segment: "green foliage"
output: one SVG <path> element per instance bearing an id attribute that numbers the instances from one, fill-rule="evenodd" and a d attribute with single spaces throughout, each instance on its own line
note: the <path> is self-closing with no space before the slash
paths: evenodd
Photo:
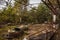
<path id="1" fill-rule="evenodd" d="M 51 20 L 51 16 L 50 11 L 47 7 L 48 6 L 45 6 L 42 2 L 38 7 L 37 11 L 38 15 L 38 20 L 40 20 L 40 22 L 48 21 Z"/>
<path id="2" fill-rule="evenodd" d="M 29 12 L 29 19 L 28 17 L 29 22 L 38 23 L 44 23 L 46 21 L 51 21 L 52 14 L 51 16 L 50 11 L 42 2 L 38 7 L 39 8 L 33 7 Z"/>
<path id="3" fill-rule="evenodd" d="M 22 13 L 21 14 L 21 10 L 20 8 L 19 10 L 20 6 L 23 6 L 18 3 L 15 3 L 15 6 L 14 7 L 8 6 L 8 8 L 3 10 L 0 14 L 0 23 L 13 23 L 18 24 L 20 22 L 20 18 L 22 18 L 22 23 L 44 23 L 46 21 L 51 21 L 51 17 L 50 10 L 42 3 L 40 3 L 38 7 L 37 8 L 35 7 L 34 6 L 31 10 L 27 11 L 28 10 L 25 11 L 26 8 L 24 9 Z M 18 12 L 18 16 L 17 14 Z"/>
<path id="4" fill-rule="evenodd" d="M 12 23 L 16 22 L 16 21 L 18 17 L 16 14 L 16 10 L 15 12 L 13 8 L 10 7 L 12 6 L 7 7 L 9 8 L 3 10 L 0 14 L 0 23 L 11 23 L 12 21 Z"/>

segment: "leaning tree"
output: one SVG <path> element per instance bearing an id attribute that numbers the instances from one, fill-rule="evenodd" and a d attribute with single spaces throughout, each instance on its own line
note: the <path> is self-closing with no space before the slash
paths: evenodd
<path id="1" fill-rule="evenodd" d="M 55 40 L 60 40 L 59 36 L 60 37 L 59 29 L 60 27 L 58 26 L 56 26 L 56 24 L 60 24 L 59 22 L 60 20 L 60 0 L 42 0 L 42 2 L 53 12 L 51 13 L 53 16 L 53 20 L 52 25 L 53 23 L 53 29 L 54 27 L 57 31 L 56 30 L 57 34 L 55 35 L 57 35 Z M 57 21 L 58 19 L 58 23 Z"/>
<path id="2" fill-rule="evenodd" d="M 53 16 L 53 22 L 55 25 L 56 21 L 56 17 L 60 14 L 59 10 L 60 12 L 60 1 L 58 0 L 42 0 L 42 1 L 53 13 L 52 12 Z"/>

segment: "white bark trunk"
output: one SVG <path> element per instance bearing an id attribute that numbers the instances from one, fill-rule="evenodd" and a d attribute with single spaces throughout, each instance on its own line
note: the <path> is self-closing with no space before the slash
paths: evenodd
<path id="1" fill-rule="evenodd" d="M 56 15 L 53 15 L 53 22 L 56 22 Z"/>
<path id="2" fill-rule="evenodd" d="M 23 39 L 24 40 L 28 40 L 25 36 Z"/>
<path id="3" fill-rule="evenodd" d="M 56 20 L 56 15 L 53 15 L 53 21 L 55 24 Z M 56 28 L 56 26 L 57 25 L 53 24 L 53 28 Z"/>

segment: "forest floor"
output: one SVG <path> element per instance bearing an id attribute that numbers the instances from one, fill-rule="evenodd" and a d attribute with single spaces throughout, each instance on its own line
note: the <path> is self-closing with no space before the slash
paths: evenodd
<path id="1" fill-rule="evenodd" d="M 47 32 L 54 31 L 56 30 L 54 29 L 53 29 L 51 24 L 31 24 L 29 25 L 28 26 L 29 30 L 28 31 L 28 35 L 26 35 L 27 38 L 32 36 L 36 36 Z M 16 27 L 17 26 L 7 26 L 9 27 L 6 26 L 2 28 L 0 28 L 0 39 L 3 40 L 2 36 L 1 35 L 7 32 L 8 32 L 9 29 L 12 29 Z M 20 24 L 20 26 L 21 26 L 21 25 Z"/>
<path id="2" fill-rule="evenodd" d="M 30 25 L 29 28 L 31 30 L 28 31 L 29 35 L 27 36 L 33 36 L 34 34 L 34 36 L 44 33 L 52 31 L 55 31 L 55 29 L 53 29 L 51 24 L 32 24 L 34 25 Z"/>

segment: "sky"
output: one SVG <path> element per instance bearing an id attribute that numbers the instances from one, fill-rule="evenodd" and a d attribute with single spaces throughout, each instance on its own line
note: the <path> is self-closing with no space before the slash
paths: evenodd
<path id="1" fill-rule="evenodd" d="M 38 4 L 36 4 L 33 3 L 40 3 L 42 1 L 40 0 L 30 0 L 29 3 L 32 4 L 34 4 L 33 6 L 34 8 L 34 6 L 38 6 Z"/>
<path id="2" fill-rule="evenodd" d="M 38 5 L 40 5 L 35 3 L 40 3 L 42 1 L 40 0 L 30 0 L 29 3 L 34 5 L 31 6 L 31 5 L 28 6 L 28 10 L 32 9 L 30 8 L 33 7 L 38 7 Z M 30 6 L 30 7 L 29 8 L 29 6 Z"/>
<path id="3" fill-rule="evenodd" d="M 36 3 L 40 3 L 42 1 L 40 0 L 30 0 L 29 4 L 30 3 L 31 4 Z"/>
<path id="4" fill-rule="evenodd" d="M 33 3 L 40 3 L 42 1 L 40 0 L 30 0 L 29 2 L 30 4 L 34 4 L 33 6 L 38 6 L 38 4 L 35 4 Z M 5 2 L 4 4 L 0 5 L 0 9 L 4 8 L 5 6 L 4 7 Z M 13 2 L 13 1 L 12 0 L 12 2 Z M 1 3 L 0 2 L 0 4 L 1 4 Z"/>
<path id="5" fill-rule="evenodd" d="M 0 9 L 7 7 L 6 6 L 6 5 L 5 1 L 8 1 L 6 0 L 0 0 Z M 11 0 L 11 5 L 14 6 L 14 0 Z"/>

